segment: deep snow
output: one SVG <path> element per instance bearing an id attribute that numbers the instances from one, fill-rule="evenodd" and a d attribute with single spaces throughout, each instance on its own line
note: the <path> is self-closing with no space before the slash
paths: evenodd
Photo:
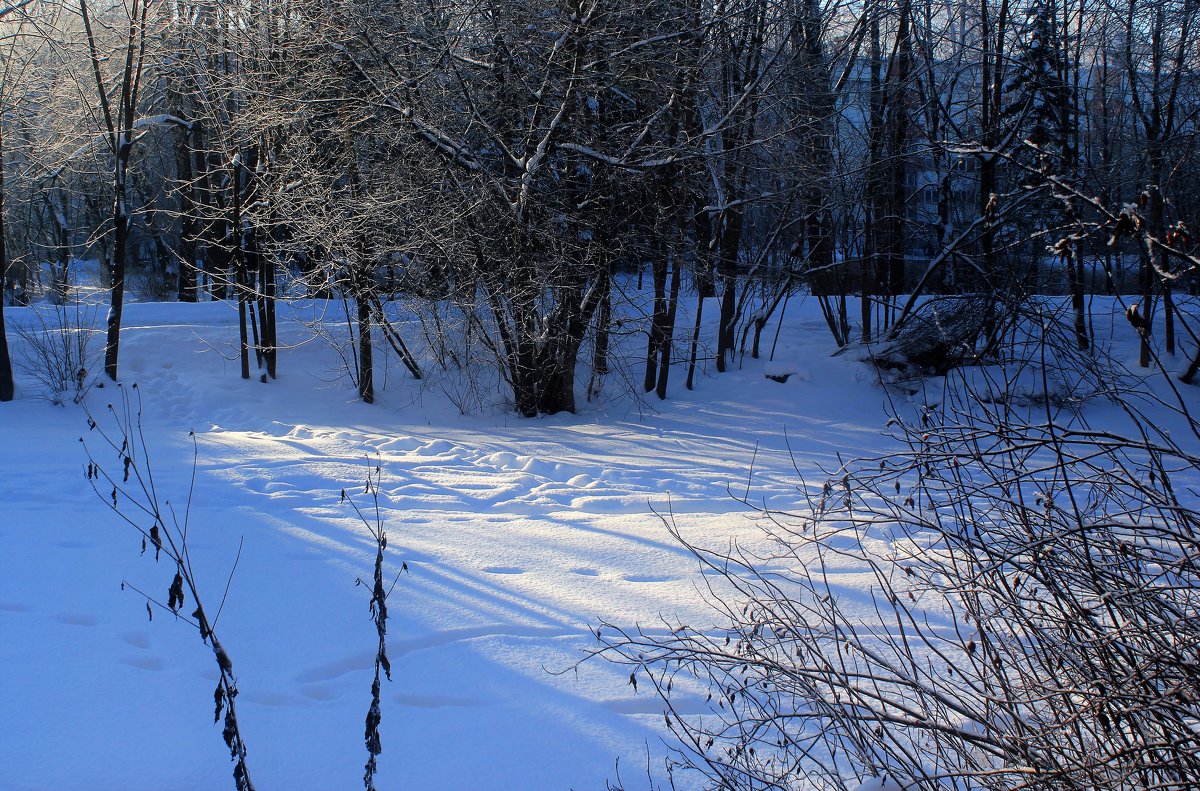
<path id="1" fill-rule="evenodd" d="M 283 312 L 280 380 L 266 385 L 237 378 L 234 315 L 227 305 L 129 304 L 121 354 L 123 380 L 140 384 L 152 461 L 160 490 L 177 505 L 186 500 L 192 460 L 189 429 L 198 437 L 199 467 L 191 516 L 191 548 L 211 609 L 242 546 L 220 628 L 240 681 L 239 712 L 256 787 L 294 791 L 360 788 L 374 640 L 366 590 L 355 581 L 369 578 L 375 550 L 364 527 L 339 497 L 343 487 L 365 507 L 365 464 L 380 463 L 390 576 L 408 563 L 390 599 L 389 643 L 395 679 L 384 687 L 379 787 L 427 789 L 601 789 L 619 764 L 628 788 L 646 787 L 645 766 L 660 767 L 665 750 L 660 701 L 628 684 L 628 670 L 586 657 L 598 620 L 655 628 L 665 620 L 714 625 L 720 619 L 702 602 L 698 564 L 672 540 L 658 514 L 672 514 L 689 537 L 715 545 L 755 540 L 754 514 L 738 497 L 787 509 L 801 486 L 846 459 L 886 448 L 884 392 L 854 356 L 831 357 L 829 336 L 815 304 L 791 305 L 774 363 L 747 360 L 739 371 L 706 377 L 689 393 L 678 371 L 667 402 L 614 399 L 574 414 L 528 421 L 502 415 L 461 417 L 437 389 L 422 389 L 392 371 L 380 405 L 362 406 L 336 372 L 337 356 L 308 333 L 311 306 Z M 161 611 L 148 623 L 144 600 L 121 582 L 164 597 L 173 570 L 140 553 L 140 537 L 105 508 L 84 479 L 86 418 L 81 407 L 53 407 L 39 397 L 29 377 L 18 376 L 19 399 L 0 409 L 0 790 L 215 789 L 232 787 L 228 755 L 211 715 L 216 668 L 194 629 Z M 840 583 L 869 608 L 870 575 L 849 568 Z M 103 424 L 105 405 L 119 398 L 112 384 L 92 391 L 86 403 Z M 31 309 L 8 309 L 11 325 L 31 321 Z M 783 384 L 765 378 L 766 366 L 794 374 Z"/>

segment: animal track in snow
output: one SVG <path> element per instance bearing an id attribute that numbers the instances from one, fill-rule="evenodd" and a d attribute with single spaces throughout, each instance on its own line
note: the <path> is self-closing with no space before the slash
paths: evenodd
<path id="1" fill-rule="evenodd" d="M 166 667 L 164 660 L 158 657 L 150 656 L 136 656 L 132 657 L 124 657 L 118 660 L 120 663 L 134 667 L 141 670 L 156 672 L 161 671 Z"/>
<path id="2" fill-rule="evenodd" d="M 375 656 L 374 652 L 359 652 L 341 659 L 301 673 L 294 677 L 296 681 L 304 684 L 331 681 L 353 672 L 364 671 L 372 665 Z"/>
<path id="3" fill-rule="evenodd" d="M 96 626 L 98 622 L 96 618 L 92 616 L 84 614 L 59 614 L 53 618 L 60 623 L 70 625 L 91 627 Z"/>
<path id="4" fill-rule="evenodd" d="M 419 637 L 388 642 L 388 654 L 394 659 L 415 652 L 478 639 L 494 637 L 536 638 L 547 639 L 578 636 L 576 632 L 564 632 L 559 629 L 503 624 L 491 624 L 435 632 Z M 331 681 L 347 674 L 361 671 L 365 672 L 372 667 L 375 656 L 374 652 L 358 652 L 298 674 L 294 680 L 304 684 Z"/>
<path id="5" fill-rule="evenodd" d="M 277 707 L 294 707 L 303 704 L 305 701 L 292 695 L 271 692 L 265 693 L 249 692 L 244 694 L 249 702 L 259 705 Z"/>
<path id="6" fill-rule="evenodd" d="M 121 632 L 118 637 L 131 646 L 142 649 L 148 649 L 150 646 L 150 640 L 149 636 L 146 632 L 138 631 Z"/>
<path id="7" fill-rule="evenodd" d="M 401 694 L 394 695 L 393 700 L 398 704 L 405 706 L 417 708 L 460 708 L 486 705 L 484 701 L 472 699 L 433 695 Z"/>
<path id="8" fill-rule="evenodd" d="M 320 701 L 329 701 L 337 698 L 337 691 L 324 685 L 311 683 L 306 685 L 301 691 L 303 695 L 313 700 Z"/>

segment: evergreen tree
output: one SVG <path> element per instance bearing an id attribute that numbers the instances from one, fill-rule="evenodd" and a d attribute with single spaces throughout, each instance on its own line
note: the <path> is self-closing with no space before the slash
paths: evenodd
<path id="1" fill-rule="evenodd" d="M 1024 21 L 1024 41 L 1017 48 L 1015 73 L 1007 92 L 1013 97 L 1007 112 L 1019 116 L 1026 131 L 1025 140 L 1043 156 L 1051 157 L 1054 164 L 1060 165 L 1068 143 L 1071 117 L 1071 92 L 1067 82 L 1065 42 L 1060 30 L 1058 0 L 1033 0 Z"/>
<path id="2" fill-rule="evenodd" d="M 1032 189 L 1044 187 L 1050 175 L 1074 184 L 1077 180 L 1079 154 L 1077 141 L 1078 117 L 1070 81 L 1069 39 L 1060 18 L 1058 0 L 1033 0 L 1026 13 L 1023 41 L 1016 50 L 1016 69 L 1008 93 L 1014 98 L 1006 109 L 1023 135 L 1024 145 L 1018 149 L 1017 160 L 1028 166 L 1021 183 Z M 1082 250 L 1079 242 L 1047 238 L 1045 233 L 1072 221 L 1072 207 L 1051 190 L 1033 206 L 1029 215 L 1033 225 L 1025 233 L 1033 241 L 1032 258 L 1035 264 L 1049 246 L 1065 265 L 1068 289 L 1071 295 L 1076 338 L 1081 350 L 1089 347 L 1082 277 Z"/>

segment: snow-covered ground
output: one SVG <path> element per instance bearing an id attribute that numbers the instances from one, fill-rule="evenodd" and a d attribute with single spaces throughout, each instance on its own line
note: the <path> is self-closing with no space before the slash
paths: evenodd
<path id="1" fill-rule="evenodd" d="M 645 787 L 645 764 L 661 765 L 665 734 L 660 701 L 628 684 L 628 670 L 597 659 L 578 664 L 597 645 L 591 631 L 600 620 L 652 628 L 664 618 L 701 625 L 719 620 L 703 603 L 698 565 L 670 536 L 658 514 L 672 513 L 689 538 L 718 545 L 755 538 L 754 513 L 736 500 L 743 496 L 783 509 L 796 502 L 800 476 L 819 482 L 822 468 L 886 447 L 884 395 L 868 369 L 848 355 L 830 357 L 830 338 L 815 304 L 792 304 L 774 363 L 747 360 L 740 371 L 705 378 L 689 393 L 677 372 L 669 401 L 638 404 L 620 398 L 572 414 L 528 421 L 503 415 L 461 417 L 438 390 L 421 390 L 392 371 L 379 405 L 362 405 L 336 373 L 337 356 L 305 328 L 306 308 L 285 311 L 279 380 L 268 385 L 237 377 L 234 316 L 226 305 L 133 304 L 127 308 L 121 358 L 123 380 L 139 383 L 156 485 L 177 507 L 186 500 L 191 470 L 191 429 L 198 438 L 199 460 L 191 515 L 190 550 L 211 609 L 242 547 L 219 627 L 240 683 L 239 715 L 258 789 L 346 789 L 360 787 L 375 638 L 367 601 L 375 545 L 341 494 L 343 487 L 362 506 L 366 464 L 380 463 L 390 576 L 407 564 L 391 596 L 388 634 L 394 679 L 384 687 L 379 787 L 395 789 L 601 789 L 620 770 L 629 788 Z M 173 569 L 141 553 L 140 536 L 110 513 L 85 481 L 85 412 L 44 402 L 27 376 L 19 375 L 19 400 L 0 406 L 0 785 L 4 791 L 211 789 L 232 787 L 228 753 L 211 716 L 216 667 L 193 628 L 160 611 L 148 622 L 144 599 L 121 582 L 165 598 Z M 102 425 L 119 392 L 111 385 L 91 391 L 87 403 Z M 31 309 L 9 309 L 11 326 L 31 322 Z M 793 373 L 783 384 L 763 376 L 775 370 Z"/>

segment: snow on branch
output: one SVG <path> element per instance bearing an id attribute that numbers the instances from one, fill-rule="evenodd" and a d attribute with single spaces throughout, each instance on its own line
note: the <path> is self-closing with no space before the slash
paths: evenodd
<path id="1" fill-rule="evenodd" d="M 33 180 L 38 183 L 52 181 L 60 177 L 70 163 L 88 153 L 101 144 L 109 141 L 109 134 L 101 132 L 97 134 L 68 155 L 59 166 L 46 172 Z M 193 124 L 177 116 L 165 113 L 152 116 L 148 116 L 136 119 L 132 125 L 135 130 L 146 129 L 167 124 L 176 125 L 191 130 Z M 131 142 L 136 142 L 139 137 Z"/>
<path id="2" fill-rule="evenodd" d="M 193 125 L 191 122 L 171 114 L 164 113 L 158 115 L 142 117 L 135 120 L 133 124 L 133 129 L 139 129 L 153 126 L 170 124 L 180 126 L 190 131 Z"/>

